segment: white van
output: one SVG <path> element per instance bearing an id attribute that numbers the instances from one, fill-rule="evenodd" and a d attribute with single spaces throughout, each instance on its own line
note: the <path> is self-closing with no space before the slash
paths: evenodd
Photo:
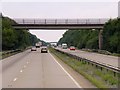
<path id="1" fill-rule="evenodd" d="M 67 44 L 65 43 L 62 44 L 62 49 L 67 49 Z"/>

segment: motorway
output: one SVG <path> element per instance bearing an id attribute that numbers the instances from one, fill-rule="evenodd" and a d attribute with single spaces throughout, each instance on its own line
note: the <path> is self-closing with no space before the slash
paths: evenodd
<path id="1" fill-rule="evenodd" d="M 68 72 L 64 69 L 50 53 L 40 53 L 40 49 L 36 50 L 38 51 L 33 51 L 27 50 L 23 52 L 12 56 L 4 59 L 2 61 L 2 87 L 5 88 L 81 88 L 81 87 Z"/>
<path id="2" fill-rule="evenodd" d="M 94 86 L 92 85 L 86 80 L 82 77 L 75 73 L 69 73 L 65 66 L 56 60 L 49 52 L 47 53 L 40 53 L 40 49 L 37 49 L 37 51 L 33 51 L 27 50 L 23 52 L 9 57 L 2 60 L 2 87 L 5 88 L 80 88 L 91 87 L 93 88 Z M 106 55 L 94 53 L 82 51 L 80 50 L 71 51 L 68 49 L 64 49 L 56 48 L 58 49 L 65 52 L 84 58 L 102 63 L 109 64 L 109 65 L 118 67 L 118 57 Z M 75 76 L 77 77 L 72 77 Z"/>
<path id="3" fill-rule="evenodd" d="M 55 48 L 57 49 L 64 52 L 69 53 L 73 55 L 79 56 L 79 57 L 87 59 L 92 61 L 97 62 L 104 65 L 109 66 L 116 68 L 120 67 L 119 66 L 119 61 L 120 63 L 119 58 L 119 57 L 114 56 L 106 55 L 95 53 L 89 52 L 78 50 L 72 51 L 68 49 Z"/>

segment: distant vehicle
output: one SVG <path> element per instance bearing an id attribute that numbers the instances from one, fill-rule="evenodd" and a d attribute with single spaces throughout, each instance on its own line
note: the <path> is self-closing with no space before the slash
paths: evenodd
<path id="1" fill-rule="evenodd" d="M 36 48 L 40 48 L 42 46 L 42 42 L 39 42 L 35 44 Z"/>
<path id="2" fill-rule="evenodd" d="M 37 51 L 37 50 L 35 46 L 31 48 L 31 51 Z"/>
<path id="3" fill-rule="evenodd" d="M 70 46 L 70 50 L 75 50 L 75 47 L 74 46 Z"/>
<path id="4" fill-rule="evenodd" d="M 63 45 L 58 45 L 58 48 L 61 48 L 62 46 Z"/>
<path id="5" fill-rule="evenodd" d="M 41 47 L 41 53 L 48 53 L 48 51 L 47 47 Z"/>
<path id="6" fill-rule="evenodd" d="M 65 43 L 62 44 L 62 49 L 67 49 L 67 44 Z"/>
<path id="7" fill-rule="evenodd" d="M 51 47 L 55 48 L 56 46 L 57 48 L 57 44 L 55 43 L 51 43 Z"/>

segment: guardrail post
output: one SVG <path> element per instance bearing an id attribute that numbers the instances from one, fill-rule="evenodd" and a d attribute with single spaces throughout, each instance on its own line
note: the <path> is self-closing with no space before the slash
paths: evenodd
<path id="1" fill-rule="evenodd" d="M 85 63 L 86 65 L 86 60 Z"/>
<path id="2" fill-rule="evenodd" d="M 101 70 L 101 72 L 103 68 L 101 67 L 100 66 Z"/>
<path id="3" fill-rule="evenodd" d="M 114 78 L 116 76 L 116 72 L 114 72 Z"/>
<path id="4" fill-rule="evenodd" d="M 97 68 L 98 68 L 97 64 L 96 67 Z"/>
<path id="5" fill-rule="evenodd" d="M 105 70 L 108 72 L 108 69 Z"/>
<path id="6" fill-rule="evenodd" d="M 81 59 L 78 60 L 81 62 Z"/>
<path id="7" fill-rule="evenodd" d="M 92 65 L 93 67 L 93 62 Z"/>

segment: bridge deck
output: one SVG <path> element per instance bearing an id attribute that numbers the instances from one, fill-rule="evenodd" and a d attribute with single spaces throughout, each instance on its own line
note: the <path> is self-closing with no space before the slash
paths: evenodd
<path id="1" fill-rule="evenodd" d="M 85 29 L 89 29 L 93 28 L 95 29 L 99 29 L 103 28 L 104 24 L 109 20 L 107 19 L 13 19 L 15 20 L 17 24 L 12 25 L 14 26 L 12 27 L 17 28 L 34 29 L 81 29 L 81 28 Z"/>
<path id="2" fill-rule="evenodd" d="M 18 25 L 13 25 L 14 28 L 18 28 L 31 29 L 94 29 L 92 28 L 97 29 L 102 29 L 104 25 L 105 24 L 44 24 L 46 25 L 42 24 L 16 24 Z"/>

